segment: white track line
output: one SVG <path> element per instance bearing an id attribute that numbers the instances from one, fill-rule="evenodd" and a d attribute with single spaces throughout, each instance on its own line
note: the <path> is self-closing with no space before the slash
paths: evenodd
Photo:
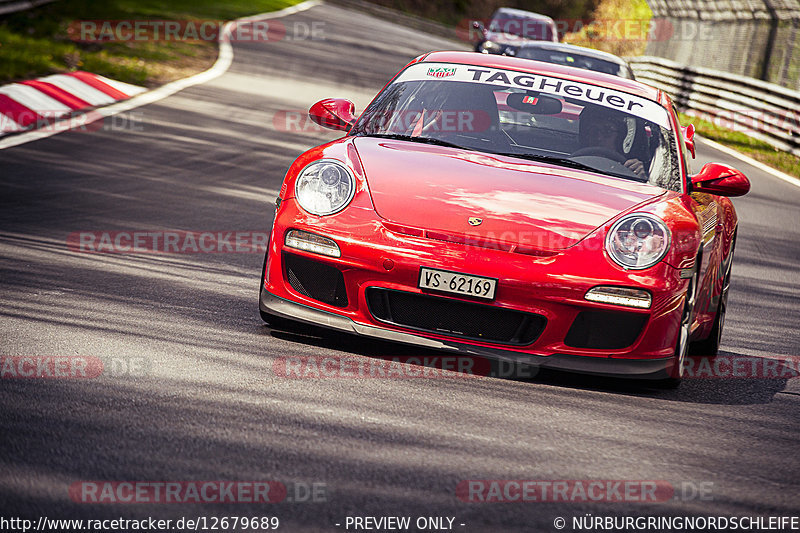
<path id="1" fill-rule="evenodd" d="M 706 144 L 710 147 L 740 160 L 763 171 L 772 176 L 798 187 L 800 187 L 800 179 L 784 173 L 733 149 L 698 135 L 696 136 L 702 143 Z"/>
<path id="2" fill-rule="evenodd" d="M 111 79 L 95 74 L 92 75 L 100 81 L 122 92 L 130 97 L 146 91 L 148 89 L 134 85 Z"/>
<path id="3" fill-rule="evenodd" d="M 220 76 L 227 71 L 233 61 L 233 48 L 230 43 L 230 34 L 232 26 L 238 22 L 248 22 L 283 17 L 309 9 L 321 3 L 321 0 L 309 0 L 304 2 L 278 11 L 247 17 L 226 23 L 220 36 L 219 56 L 213 66 L 207 70 L 192 76 L 174 81 L 151 91 L 146 92 L 129 99 L 93 111 L 80 123 L 84 125 L 145 105 L 158 101 L 189 87 L 207 82 Z M 16 135 L 0 140 L 0 150 L 49 137 L 70 129 L 68 120 L 58 122 L 46 128 Z"/>

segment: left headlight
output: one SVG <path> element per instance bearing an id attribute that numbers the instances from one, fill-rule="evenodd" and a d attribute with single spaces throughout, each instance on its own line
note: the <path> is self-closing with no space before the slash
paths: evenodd
<path id="1" fill-rule="evenodd" d="M 670 247 L 671 235 L 669 230 L 665 223 L 657 217 L 644 213 L 632 213 L 617 221 L 606 236 L 605 247 L 608 254 L 614 262 L 626 269 L 643 269 L 651 267 L 660 261 L 666 254 Z"/>
<path id="2" fill-rule="evenodd" d="M 341 210 L 349 204 L 355 194 L 355 179 L 346 166 L 339 162 L 333 160 L 321 159 L 306 166 L 297 177 L 295 184 L 295 197 L 300 206 L 305 210 L 313 214 L 321 216 L 333 214 Z"/>

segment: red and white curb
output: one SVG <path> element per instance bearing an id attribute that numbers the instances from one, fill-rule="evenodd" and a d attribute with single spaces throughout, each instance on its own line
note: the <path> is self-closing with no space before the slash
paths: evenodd
<path id="1" fill-rule="evenodd" d="M 27 81 L 0 86 L 0 136 L 12 133 L 35 129 L 51 123 L 55 120 L 83 110 L 109 105 L 121 100 L 125 100 L 146 91 L 145 88 L 121 82 L 83 71 L 58 74 Z"/>
<path id="2" fill-rule="evenodd" d="M 322 3 L 322 0 L 307 0 L 301 3 L 281 10 L 243 18 L 225 24 L 219 38 L 219 55 L 214 65 L 207 70 L 189 77 L 174 81 L 160 87 L 137 94 L 129 99 L 99 108 L 79 124 L 82 126 L 86 124 L 158 101 L 187 88 L 213 80 L 226 72 L 233 61 L 233 49 L 230 43 L 230 33 L 235 24 L 245 23 L 282 17 L 303 11 Z M 0 132 L 0 150 L 9 148 L 49 137 L 72 129 L 67 119 L 57 119 L 55 127 L 32 130 L 2 138 L 4 133 Z M 109 85 L 122 83 L 97 76 L 98 79 Z M 4 120 L 5 115 L 0 112 L 0 121 Z"/>

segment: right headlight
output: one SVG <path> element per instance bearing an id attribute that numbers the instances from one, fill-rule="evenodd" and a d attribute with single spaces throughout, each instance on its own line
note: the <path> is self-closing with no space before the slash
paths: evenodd
<path id="1" fill-rule="evenodd" d="M 644 213 L 632 213 L 616 222 L 606 236 L 605 247 L 608 254 L 614 262 L 626 269 L 643 269 L 651 267 L 660 261 L 666 254 L 670 247 L 671 237 L 670 231 L 664 222 L 657 217 Z"/>
<path id="2" fill-rule="evenodd" d="M 354 196 L 356 183 L 354 177 L 344 164 L 334 160 L 326 159 L 321 159 L 306 166 L 297 177 L 295 184 L 295 196 L 297 201 L 302 208 L 310 213 L 321 216 L 328 215 L 338 212 L 348 205 Z"/>

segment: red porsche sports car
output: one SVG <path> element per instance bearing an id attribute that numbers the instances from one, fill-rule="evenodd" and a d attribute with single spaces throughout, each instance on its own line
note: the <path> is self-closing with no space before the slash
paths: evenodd
<path id="1" fill-rule="evenodd" d="M 628 79 L 569 67 L 508 57 L 459 52 L 433 52 L 413 60 L 384 87 L 359 118 L 348 100 L 330 99 L 317 102 L 308 113 L 316 123 L 346 132 L 344 137 L 308 150 L 293 162 L 282 184 L 262 275 L 259 306 L 263 320 L 272 325 L 307 323 L 366 336 L 576 372 L 679 381 L 690 343 L 707 356 L 717 353 L 723 328 L 738 218 L 729 197 L 747 193 L 751 184 L 741 172 L 722 164 L 708 164 L 693 175 L 689 159 L 694 156 L 693 127 L 681 128 L 668 95 L 654 88 Z"/>

